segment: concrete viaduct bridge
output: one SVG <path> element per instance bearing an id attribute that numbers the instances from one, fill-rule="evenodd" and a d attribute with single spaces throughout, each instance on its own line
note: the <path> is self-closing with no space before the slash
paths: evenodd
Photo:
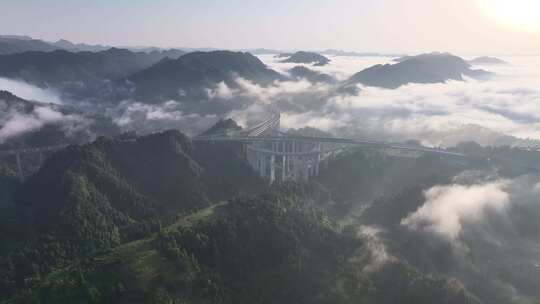
<path id="1" fill-rule="evenodd" d="M 274 112 L 270 118 L 247 130 L 231 133 L 225 133 L 194 137 L 193 141 L 220 142 L 239 142 L 244 144 L 247 160 L 253 169 L 257 171 L 261 177 L 269 181 L 269 183 L 291 181 L 307 180 L 314 176 L 318 175 L 321 165 L 323 165 L 337 153 L 342 150 L 354 147 L 362 147 L 376 149 L 392 149 L 430 153 L 452 156 L 463 156 L 462 154 L 450 152 L 444 150 L 396 144 L 379 141 L 324 137 L 295 136 L 279 131 L 280 121 L 280 112 Z"/>
<path id="2" fill-rule="evenodd" d="M 326 137 L 315 137 L 291 135 L 280 131 L 280 112 L 274 111 L 268 119 L 249 129 L 236 132 L 193 137 L 194 142 L 237 142 L 243 144 L 247 160 L 253 169 L 258 172 L 260 176 L 271 183 L 278 182 L 308 180 L 319 173 L 320 168 L 341 151 L 349 148 L 360 147 L 375 149 L 392 149 L 430 153 L 452 156 L 464 156 L 464 155 L 443 150 L 396 144 L 379 141 Z M 43 152 L 53 152 L 67 146 L 65 145 L 34 148 L 7 150 L 0 150 L 0 157 L 15 156 L 20 180 L 24 180 L 24 173 L 22 168 L 20 155 L 31 153 L 38 156 L 41 164 Z"/>

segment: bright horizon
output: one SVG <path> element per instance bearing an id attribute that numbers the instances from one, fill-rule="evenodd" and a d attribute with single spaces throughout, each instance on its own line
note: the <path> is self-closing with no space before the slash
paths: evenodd
<path id="1" fill-rule="evenodd" d="M 226 1 L 210 0 L 203 3 L 192 0 L 182 1 L 164 0 L 139 2 L 135 4 L 126 0 L 111 1 L 100 0 L 92 1 L 72 0 L 68 2 L 35 0 L 17 1 L 1 0 L 3 9 L 7 14 L 0 19 L 1 34 L 25 35 L 50 41 L 65 39 L 76 42 L 117 46 L 208 47 L 230 49 L 265 48 L 283 50 L 313 50 L 336 49 L 365 52 L 400 53 L 415 53 L 435 51 L 447 51 L 460 54 L 491 55 L 517 55 L 538 54 L 540 49 L 540 25 L 531 13 L 539 6 L 534 0 L 456 0 L 452 1 L 430 0 L 364 0 L 360 1 L 348 0 L 309 0 L 288 1 L 236 0 Z"/>

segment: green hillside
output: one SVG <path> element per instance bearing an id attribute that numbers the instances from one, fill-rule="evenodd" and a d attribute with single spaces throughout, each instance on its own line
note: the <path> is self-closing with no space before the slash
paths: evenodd
<path id="1" fill-rule="evenodd" d="M 39 171 L 20 185 L 7 170 L 2 189 L 12 189 L 4 207 L 1 236 L 0 273 L 0 303 L 336 303 L 480 303 L 461 282 L 443 274 L 423 271 L 399 256 L 408 249 L 392 237 L 382 234 L 378 244 L 361 233 L 365 225 L 393 223 L 417 204 L 416 197 L 399 209 L 394 206 L 408 198 L 400 191 L 434 176 L 443 182 L 467 165 L 439 158 L 359 151 L 341 155 L 330 164 L 316 181 L 306 184 L 285 184 L 268 187 L 245 162 L 242 148 L 235 144 L 195 144 L 177 130 L 138 137 L 102 138 L 86 145 L 69 147 L 56 153 L 46 161 Z M 384 187 L 391 187 L 383 193 L 394 193 L 393 200 L 381 198 Z M 365 203 L 375 198 L 381 203 L 372 206 Z M 357 210 L 365 210 L 365 216 L 355 217 Z M 383 249 L 388 251 L 382 261 L 378 256 Z"/>

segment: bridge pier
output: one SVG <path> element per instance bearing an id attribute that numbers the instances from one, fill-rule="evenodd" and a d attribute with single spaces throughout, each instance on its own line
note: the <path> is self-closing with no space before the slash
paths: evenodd
<path id="1" fill-rule="evenodd" d="M 281 176 L 282 174 L 281 180 L 282 182 L 285 181 L 286 177 L 286 173 L 287 167 L 286 169 L 287 163 L 287 156 L 283 155 L 282 158 L 282 163 Z"/>
<path id="2" fill-rule="evenodd" d="M 276 139 L 268 142 L 260 141 L 250 143 L 246 143 L 246 157 L 249 164 L 258 172 L 260 177 L 269 181 L 270 184 L 277 182 L 308 180 L 319 173 L 320 162 L 324 159 L 322 153 L 324 152 L 321 143 L 315 142 L 304 142 L 295 140 L 291 140 L 284 137 L 283 141 Z"/>
<path id="3" fill-rule="evenodd" d="M 22 168 L 21 160 L 20 158 L 20 154 L 18 153 L 15 154 L 16 158 L 17 165 L 18 171 L 19 179 L 21 183 L 24 182 L 24 174 Z"/>
<path id="4" fill-rule="evenodd" d="M 275 180 L 275 155 L 271 155 L 270 158 L 270 184 L 273 184 Z"/>

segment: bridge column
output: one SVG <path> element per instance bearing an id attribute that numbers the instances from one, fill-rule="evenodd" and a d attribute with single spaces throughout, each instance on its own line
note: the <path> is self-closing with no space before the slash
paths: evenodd
<path id="1" fill-rule="evenodd" d="M 276 155 L 275 153 L 279 151 L 279 142 L 275 142 L 275 141 L 271 143 L 272 146 L 271 151 L 272 149 L 272 153 L 270 156 L 270 184 L 272 184 L 275 182 L 276 178 Z"/>
<path id="2" fill-rule="evenodd" d="M 286 178 L 287 170 L 287 157 L 288 156 L 284 155 L 282 157 L 282 170 L 281 175 L 282 173 L 281 181 L 284 182 Z"/>
<path id="3" fill-rule="evenodd" d="M 289 174 L 290 166 L 290 157 L 286 156 L 285 157 L 285 174 L 287 175 Z M 290 151 L 290 142 L 287 142 L 285 143 L 284 152 L 289 153 Z"/>
<path id="4" fill-rule="evenodd" d="M 43 163 L 43 154 L 40 150 L 39 152 L 38 161 L 39 167 L 41 167 Z"/>
<path id="5" fill-rule="evenodd" d="M 309 169 L 310 171 L 309 164 L 309 157 L 303 156 L 302 159 L 302 169 L 301 167 L 302 173 L 302 177 L 306 182 L 309 178 Z"/>
<path id="6" fill-rule="evenodd" d="M 275 180 L 275 155 L 271 155 L 270 158 L 270 184 L 273 184 Z"/>
<path id="7" fill-rule="evenodd" d="M 18 170 L 19 179 L 21 183 L 24 181 L 24 175 L 22 170 L 22 166 L 21 162 L 20 155 L 19 153 L 16 153 L 16 158 Z"/>
<path id="8" fill-rule="evenodd" d="M 292 156 L 292 157 L 290 165 L 290 170 L 292 173 L 292 178 L 295 180 L 297 180 L 298 176 L 298 156 Z M 296 153 L 297 149 L 296 145 L 297 145 L 296 141 L 294 139 L 291 143 L 291 151 L 292 153 Z"/>
<path id="9" fill-rule="evenodd" d="M 266 155 L 261 153 L 261 172 L 260 170 L 261 176 L 262 178 L 266 178 Z"/>
<path id="10" fill-rule="evenodd" d="M 319 173 L 320 166 L 321 160 L 322 146 L 321 142 L 318 142 L 317 145 L 317 152 L 318 150 L 317 157 L 315 167 L 315 173 L 313 174 L 318 175 Z"/>

